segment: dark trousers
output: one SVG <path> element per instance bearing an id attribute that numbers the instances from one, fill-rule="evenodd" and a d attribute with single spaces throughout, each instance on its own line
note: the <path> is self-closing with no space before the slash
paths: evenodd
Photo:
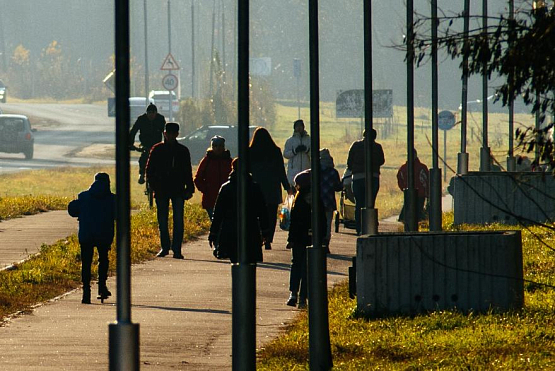
<path id="1" fill-rule="evenodd" d="M 268 242 L 272 243 L 273 241 L 274 236 L 276 227 L 277 219 L 278 204 L 266 204 L 267 212 L 268 212 L 269 232 L 266 242 Z"/>
<path id="2" fill-rule="evenodd" d="M 427 219 L 424 209 L 426 198 L 424 197 L 417 196 L 416 201 L 416 213 L 417 219 L 418 221 L 422 221 Z M 398 220 L 401 221 L 405 221 L 405 206 L 404 203 L 400 214 Z"/>
<path id="3" fill-rule="evenodd" d="M 90 287 L 91 275 L 91 267 L 93 258 L 94 248 L 95 246 L 91 244 L 81 244 L 81 253 L 82 267 L 81 276 L 83 285 L 85 288 Z M 97 246 L 99 258 L 98 271 L 98 276 L 99 286 L 105 286 L 107 278 L 109 261 L 108 258 L 108 254 L 110 249 L 110 245 Z"/>
<path id="4" fill-rule="evenodd" d="M 297 294 L 298 292 L 300 300 L 307 299 L 307 257 L 306 246 L 299 245 L 295 245 L 292 249 L 292 261 L 290 273 L 290 282 L 289 289 L 292 293 Z"/>
<path id="5" fill-rule="evenodd" d="M 362 179 L 352 180 L 352 189 L 355 199 L 355 219 L 357 235 L 361 233 L 361 221 L 362 217 L 361 214 L 361 210 L 365 205 L 366 202 L 365 197 L 365 180 L 363 177 Z M 380 185 L 379 181 L 379 177 L 372 177 L 373 195 L 374 202 L 375 202 Z"/>
<path id="6" fill-rule="evenodd" d="M 161 250 L 168 251 L 171 249 L 176 254 L 181 254 L 181 247 L 183 239 L 184 229 L 184 198 L 180 196 L 176 197 L 156 197 L 157 213 L 157 217 L 159 226 L 161 245 Z M 171 199 L 173 214 L 173 239 L 170 240 L 168 220 L 169 214 L 169 203 Z"/>
<path id="7" fill-rule="evenodd" d="M 145 170 L 148 159 L 149 158 L 150 148 L 148 148 L 148 150 L 144 152 L 142 152 L 140 157 L 138 161 L 139 165 L 139 173 L 143 175 L 145 174 Z"/>

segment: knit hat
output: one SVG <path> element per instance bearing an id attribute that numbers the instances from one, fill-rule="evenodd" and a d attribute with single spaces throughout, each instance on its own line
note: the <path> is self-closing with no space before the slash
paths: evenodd
<path id="1" fill-rule="evenodd" d="M 294 177 L 294 181 L 295 185 L 299 187 L 301 189 L 310 188 L 311 184 L 311 177 L 310 168 L 299 173 Z"/>
<path id="2" fill-rule="evenodd" d="M 152 103 L 150 103 L 147 108 L 146 110 L 147 114 L 149 112 L 157 112 L 157 106 Z"/>
<path id="3" fill-rule="evenodd" d="M 110 179 L 109 174 L 102 172 L 100 172 L 95 174 L 94 179 L 96 181 L 104 181 L 109 183 L 110 181 Z"/>
<path id="4" fill-rule="evenodd" d="M 330 154 L 329 149 L 325 148 L 324 148 L 319 151 L 320 161 L 321 167 L 326 168 L 333 168 L 334 166 L 333 158 Z"/>
<path id="5" fill-rule="evenodd" d="M 165 131 L 167 132 L 171 132 L 175 133 L 179 132 L 180 127 L 178 123 L 174 122 L 167 122 L 165 126 Z"/>
<path id="6" fill-rule="evenodd" d="M 217 135 L 215 135 L 215 136 L 211 138 L 211 145 L 214 146 L 221 146 L 225 145 L 225 138 L 221 136 Z"/>

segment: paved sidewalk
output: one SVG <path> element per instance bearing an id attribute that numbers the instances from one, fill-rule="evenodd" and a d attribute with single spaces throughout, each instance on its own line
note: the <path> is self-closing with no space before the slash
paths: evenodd
<path id="1" fill-rule="evenodd" d="M 142 369 L 175 370 L 214 370 L 231 368 L 231 290 L 230 265 L 213 257 L 204 236 L 197 240 L 184 245 L 185 260 L 175 260 L 169 257 L 157 259 L 132 267 L 132 322 L 140 324 L 140 356 Z M 76 291 L 40 306 L 31 313 L 12 320 L 0 329 L 0 370 L 108 370 L 108 323 L 116 319 L 115 299 L 110 299 L 102 305 L 96 299 L 91 306 L 80 304 L 81 290 Z M 273 250 L 264 252 L 264 263 L 257 265 L 257 347 L 261 346 L 277 336 L 299 311 L 287 306 L 290 251 L 285 249 L 286 232 L 277 230 Z M 355 252 L 355 236 L 353 232 L 342 227 L 339 234 L 333 234 L 328 266 L 328 282 L 330 286 L 347 278 L 348 267 Z M 37 216 L 17 219 L 30 227 L 19 227 L 28 240 L 43 239 L 44 230 L 35 227 L 41 223 L 63 225 L 73 223 L 68 233 L 60 231 L 60 236 L 75 232 L 75 220 L 62 213 L 46 213 Z M 380 230 L 396 231 L 400 224 L 380 222 Z M 107 282 L 115 298 L 116 290 L 115 278 Z M 4 233 L 0 233 L 0 249 L 7 244 Z M 8 230 L 3 221 L 0 225 L 1 230 Z"/>
<path id="2" fill-rule="evenodd" d="M 35 215 L 7 220 L 0 223 L 0 270 L 14 263 L 22 261 L 32 254 L 38 253 L 42 244 L 52 244 L 59 240 L 77 232 L 78 226 L 77 219 L 70 217 L 66 211 L 52 211 Z"/>

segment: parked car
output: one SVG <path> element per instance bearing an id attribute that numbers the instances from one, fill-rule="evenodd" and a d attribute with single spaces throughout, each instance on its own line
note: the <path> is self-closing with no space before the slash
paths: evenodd
<path id="1" fill-rule="evenodd" d="M 205 154 L 207 150 L 211 145 L 210 140 L 214 135 L 219 135 L 225 138 L 226 149 L 230 151 L 232 157 L 236 157 L 238 155 L 237 130 L 237 126 L 227 125 L 206 125 L 197 129 L 185 136 L 177 139 L 179 143 L 186 146 L 189 150 L 191 154 L 191 160 L 193 165 L 198 164 Z M 256 126 L 250 126 L 249 129 L 250 139 L 256 127 Z"/>
<path id="2" fill-rule="evenodd" d="M 174 91 L 153 91 L 155 90 L 149 92 L 149 99 L 152 99 L 157 107 L 158 112 L 166 117 L 168 121 L 170 114 L 169 108 L 170 94 L 171 92 L 172 108 L 172 112 L 174 117 L 178 113 L 179 109 L 179 102 L 176 95 Z"/>
<path id="3" fill-rule="evenodd" d="M 7 101 L 7 88 L 3 82 L 3 81 L 0 80 L 0 100 L 2 103 L 6 103 Z"/>
<path id="4" fill-rule="evenodd" d="M 13 153 L 23 153 L 26 159 L 32 159 L 34 152 L 34 133 L 37 129 L 32 129 L 28 118 L 24 115 L 8 114 L 0 114 L 0 152 Z"/>
<path id="5" fill-rule="evenodd" d="M 146 98 L 144 97 L 130 97 L 129 100 L 130 115 L 131 125 L 133 125 L 133 124 L 137 118 L 139 116 L 145 113 L 147 108 L 148 104 L 146 104 Z M 149 99 L 149 104 L 154 103 L 154 99 Z"/>

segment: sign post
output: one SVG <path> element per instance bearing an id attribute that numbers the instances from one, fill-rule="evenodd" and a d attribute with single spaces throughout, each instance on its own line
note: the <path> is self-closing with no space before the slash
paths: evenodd
<path id="1" fill-rule="evenodd" d="M 302 118 L 301 117 L 300 108 L 300 86 L 301 66 L 301 61 L 298 57 L 293 60 L 293 74 L 296 79 L 297 89 L 297 94 L 298 114 L 298 119 Z"/>
<path id="2" fill-rule="evenodd" d="M 179 84 L 179 80 L 177 76 L 171 73 L 169 73 L 163 77 L 162 83 L 164 88 L 168 91 L 169 111 L 169 118 L 170 122 L 173 121 L 173 97 L 172 92 L 177 88 Z M 170 52 L 165 58 L 160 70 L 165 71 L 179 71 L 180 67 L 176 60 Z"/>
<path id="3" fill-rule="evenodd" d="M 444 132 L 444 150 L 443 159 L 445 171 L 444 172 L 444 182 L 448 181 L 447 180 L 447 165 L 446 161 L 447 151 L 446 152 L 447 144 L 446 133 L 455 126 L 455 118 L 454 114 L 450 111 L 445 110 L 438 113 L 438 128 Z"/>

